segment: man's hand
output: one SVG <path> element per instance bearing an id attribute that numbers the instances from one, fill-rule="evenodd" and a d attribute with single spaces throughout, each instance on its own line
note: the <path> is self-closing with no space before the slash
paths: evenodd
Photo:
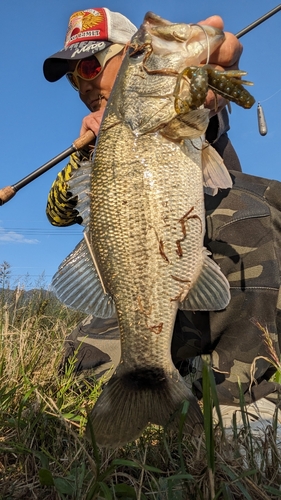
<path id="1" fill-rule="evenodd" d="M 209 63 L 213 65 L 215 69 L 226 70 L 238 69 L 239 61 L 243 50 L 243 46 L 235 36 L 231 33 L 225 31 L 225 40 L 210 57 Z M 225 98 L 217 94 L 215 99 L 214 92 L 209 91 L 206 99 L 205 106 L 210 109 L 210 117 L 214 116 L 218 112 L 222 110 L 228 102 Z M 212 16 L 203 21 L 201 21 L 197 24 L 213 26 L 217 28 L 223 30 L 224 26 L 223 19 L 219 16 Z"/>
<path id="2" fill-rule="evenodd" d="M 91 113 L 85 117 L 82 121 L 82 125 L 80 131 L 80 136 L 81 136 L 89 130 L 92 130 L 95 134 L 97 137 L 99 130 L 104 111 L 104 107 L 96 111 Z"/>

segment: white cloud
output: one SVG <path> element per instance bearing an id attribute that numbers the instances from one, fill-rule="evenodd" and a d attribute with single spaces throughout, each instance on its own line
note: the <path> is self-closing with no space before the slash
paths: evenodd
<path id="1" fill-rule="evenodd" d="M 18 233 L 14 231 L 8 231 L 3 228 L 0 227 L 0 244 L 3 243 L 15 243 L 32 244 L 36 244 L 40 241 L 34 238 L 31 239 L 27 238 L 22 234 Z"/>

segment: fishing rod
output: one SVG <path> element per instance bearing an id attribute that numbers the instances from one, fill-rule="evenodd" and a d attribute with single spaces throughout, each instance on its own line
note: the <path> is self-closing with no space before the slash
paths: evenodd
<path id="1" fill-rule="evenodd" d="M 68 148 L 43 165 L 19 181 L 13 185 L 0 189 L 0 206 L 1 206 L 8 201 L 22 188 L 34 180 L 66 158 L 74 152 L 79 150 L 88 145 L 92 142 L 96 135 L 89 129 L 86 133 L 74 141 L 72 145 Z"/>
<path id="2" fill-rule="evenodd" d="M 0 189 L 0 206 L 1 206 L 15 196 L 18 191 L 66 158 L 72 153 L 81 149 L 92 142 L 95 137 L 95 134 L 89 130 L 82 136 L 74 141 L 72 145 L 68 148 L 46 163 L 13 185 Z M 281 4 L 280 4 L 240 31 L 236 34 L 236 38 L 240 38 L 256 27 L 281 10 Z M 258 116 L 259 130 L 262 136 L 267 133 L 267 128 L 262 108 L 258 102 Z"/>
<path id="3" fill-rule="evenodd" d="M 253 29 L 272 16 L 281 10 L 281 4 L 280 4 L 274 8 L 267 13 L 262 16 L 252 23 L 240 31 L 235 35 L 238 38 L 240 38 L 249 32 Z"/>

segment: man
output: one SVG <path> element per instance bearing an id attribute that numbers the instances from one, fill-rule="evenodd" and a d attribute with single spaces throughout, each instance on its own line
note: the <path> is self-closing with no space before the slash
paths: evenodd
<path id="1" fill-rule="evenodd" d="M 233 173 L 234 187 L 230 190 L 221 191 L 214 197 L 206 196 L 207 231 L 206 244 L 230 282 L 232 299 L 225 311 L 213 312 L 178 313 L 172 343 L 172 354 L 174 362 L 182 374 L 191 379 L 191 374 L 195 369 L 194 359 L 203 354 L 211 354 L 219 399 L 222 404 L 231 405 L 239 403 L 239 378 L 246 403 L 267 397 L 272 401 L 278 398 L 280 386 L 268 380 L 275 371 L 269 359 L 268 342 L 279 357 L 278 320 L 279 315 L 280 259 L 277 237 L 273 222 L 279 221 L 279 184 L 241 174 L 241 166 L 227 135 L 229 128 L 225 99 L 209 91 L 205 104 L 210 110 L 210 122 L 206 136 L 222 157 L 227 167 Z M 45 60 L 44 73 L 47 80 L 54 82 L 65 75 L 90 111 L 82 123 L 81 134 L 90 129 L 97 135 L 105 107 L 122 60 L 126 44 L 137 29 L 122 15 L 105 9 L 95 8 L 74 13 L 70 19 L 64 49 Z M 79 351 L 78 369 L 97 367 L 95 373 L 102 372 L 113 362 L 116 366 L 120 354 L 116 319 L 104 320 L 90 318 L 70 334 L 68 354 L 77 346 L 84 335 L 88 335 Z M 47 205 L 47 215 L 52 225 L 65 226 L 82 222 L 76 208 L 76 198 L 69 192 L 67 183 L 75 169 L 92 155 L 93 147 L 88 147 L 83 150 L 73 154 L 69 163 L 58 176 L 51 189 Z M 210 63 L 222 69 L 236 69 L 242 52 L 242 45 L 232 34 L 226 33 L 225 41 L 212 57 Z M 203 396 L 199 369 L 192 386 L 199 399 Z M 214 16 L 202 22 L 223 29 L 223 23 L 220 17 Z"/>

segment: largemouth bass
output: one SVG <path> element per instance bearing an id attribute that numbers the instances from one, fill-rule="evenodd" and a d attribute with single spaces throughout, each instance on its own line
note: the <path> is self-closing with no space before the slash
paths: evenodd
<path id="1" fill-rule="evenodd" d="M 203 185 L 214 194 L 218 188 L 231 188 L 231 179 L 220 157 L 203 139 L 209 120 L 209 111 L 200 106 L 205 100 L 207 85 L 205 73 L 195 71 L 223 41 L 224 34 L 213 27 L 182 24 L 173 24 L 149 12 L 141 27 L 133 38 L 118 75 L 105 112 L 92 162 L 83 163 L 70 184 L 70 191 L 79 198 L 78 208 L 86 226 L 85 239 L 62 264 L 53 281 L 58 297 L 69 305 L 101 317 L 110 317 L 116 309 L 120 331 L 121 347 L 121 360 L 94 407 L 90 419 L 97 443 L 102 446 L 117 447 L 138 437 L 149 422 L 165 426 L 184 400 L 189 400 L 187 424 L 188 430 L 201 429 L 202 414 L 196 399 L 173 364 L 171 356 L 171 341 L 178 308 L 189 310 L 221 310 L 228 305 L 230 298 L 228 282 L 204 246 L 205 222 Z M 192 74 L 185 69 L 192 67 Z"/>

